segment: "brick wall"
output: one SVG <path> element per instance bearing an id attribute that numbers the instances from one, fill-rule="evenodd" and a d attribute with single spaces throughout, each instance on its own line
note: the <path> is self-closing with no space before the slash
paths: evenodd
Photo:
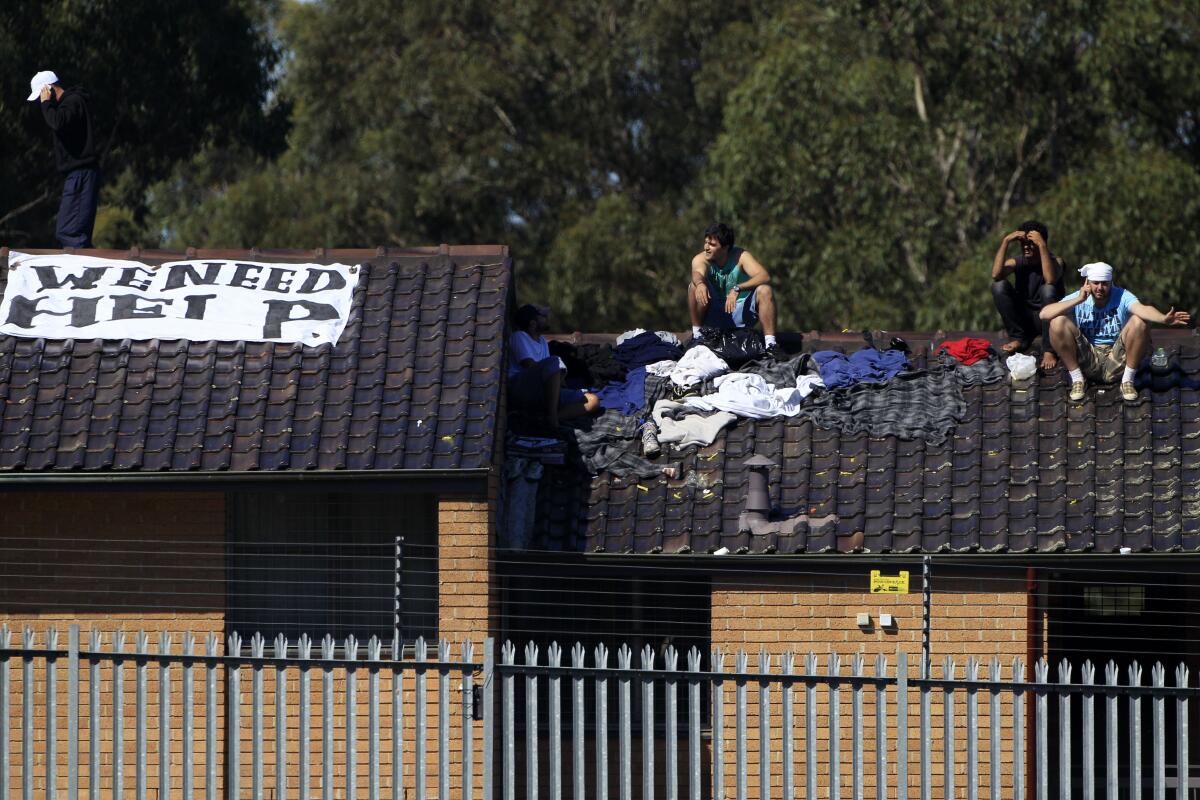
<path id="1" fill-rule="evenodd" d="M 733 669 L 733 653 L 742 648 L 750 654 L 749 668 L 756 669 L 760 649 L 772 655 L 772 671 L 779 672 L 780 657 L 789 650 L 795 654 L 797 671 L 803 668 L 804 653 L 817 653 L 819 674 L 827 674 L 829 652 L 842 656 L 842 674 L 850 674 L 851 659 L 856 653 L 865 657 L 864 674 L 873 674 L 876 656 L 887 656 L 889 675 L 894 673 L 898 653 L 908 653 L 910 677 L 917 677 L 921 647 L 922 604 L 919 571 L 910 582 L 916 592 L 905 595 L 870 595 L 867 566 L 850 574 L 833 572 L 793 577 L 743 577 L 714 581 L 712 601 L 712 645 L 729 653 L 726 669 Z M 1026 656 L 1028 603 L 1023 572 L 991 571 L 950 577 L 938 576 L 932 601 L 931 648 L 934 677 L 941 677 L 943 659 L 954 656 L 960 679 L 968 656 L 983 658 L 980 677 L 986 677 L 986 662 L 996 656 L 1002 661 L 1004 678 L 1010 677 L 1013 658 Z M 817 740 L 811 744 L 817 756 L 819 786 L 829 786 L 829 692 L 822 688 L 816 696 Z M 863 691 L 863 790 L 873 794 L 875 782 L 874 690 Z M 748 786 L 751 797 L 759 794 L 758 688 L 750 684 L 747 693 L 748 721 Z M 852 692 L 843 686 L 839 708 L 842 785 L 847 795 L 851 786 Z M 943 706 L 940 692 L 933 692 L 931 710 L 935 794 L 945 786 L 940 764 L 943 744 Z M 796 780 L 802 786 L 805 757 L 810 745 L 805 739 L 805 692 L 799 688 L 794 692 Z M 910 786 L 918 787 L 919 717 L 916 692 L 911 692 L 908 741 Z M 1001 715 L 1001 756 L 1006 792 L 1011 792 L 1012 770 L 1011 706 L 1007 697 Z M 725 688 L 726 716 L 725 772 L 728 791 L 734 791 L 733 685 Z M 772 699 L 773 718 L 771 750 L 774 791 L 780 786 L 782 741 L 779 712 L 780 692 L 775 688 Z M 965 779 L 965 736 L 959 735 L 956 786 L 961 789 Z M 894 786 L 896 767 L 894 743 L 885 742 L 889 786 Z M 989 743 L 985 732 L 979 743 L 980 770 L 989 770 Z M 990 721 L 985 698 L 979 702 L 979 725 L 987 732 Z M 881 613 L 892 613 L 897 623 L 891 630 L 879 627 Z M 871 616 L 873 627 L 859 628 L 855 615 L 866 612 Z M 960 692 L 956 699 L 960 733 L 965 699 Z M 894 727 L 894 699 L 888 700 Z"/>

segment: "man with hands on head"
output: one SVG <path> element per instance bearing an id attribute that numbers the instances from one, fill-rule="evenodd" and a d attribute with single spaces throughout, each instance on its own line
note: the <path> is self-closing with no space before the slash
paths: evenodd
<path id="1" fill-rule="evenodd" d="M 700 338 L 702 325 L 726 330 L 753 326 L 758 318 L 762 321 L 765 344 L 768 352 L 774 353 L 778 350 L 775 334 L 775 308 L 769 273 L 749 251 L 734 246 L 735 232 L 725 223 L 714 223 L 705 230 L 703 250 L 693 257 L 691 264 L 691 281 L 688 291 L 688 302 L 693 338 Z"/>
<path id="2" fill-rule="evenodd" d="M 1040 310 L 1063 297 L 1063 260 L 1049 251 L 1047 243 L 1048 233 L 1046 225 L 1030 219 L 1003 239 L 994 257 L 991 274 L 993 298 L 1010 340 L 1001 347 L 1005 355 L 1026 350 L 1038 335 L 1042 336 L 1043 357 L 1040 365 L 1043 370 L 1050 370 L 1058 366 L 1058 359 L 1050 340 L 1048 321 L 1039 319 Z M 1017 258 L 1008 258 L 1007 253 L 1013 242 L 1020 242 L 1021 252 Z M 1015 284 L 1007 279 L 1013 274 Z"/>
<path id="3" fill-rule="evenodd" d="M 1149 325 L 1153 323 L 1176 327 L 1187 326 L 1191 318 L 1189 313 L 1171 308 L 1165 313 L 1152 306 L 1141 303 L 1131 291 L 1113 284 L 1113 267 L 1098 261 L 1079 269 L 1085 280 L 1080 290 L 1042 309 L 1040 318 L 1049 322 L 1051 339 L 1071 377 L 1070 400 L 1079 402 L 1085 396 L 1086 378 L 1110 384 L 1120 378 L 1120 394 L 1125 401 L 1137 400 L 1137 391 L 1133 383 L 1138 365 L 1150 348 Z"/>

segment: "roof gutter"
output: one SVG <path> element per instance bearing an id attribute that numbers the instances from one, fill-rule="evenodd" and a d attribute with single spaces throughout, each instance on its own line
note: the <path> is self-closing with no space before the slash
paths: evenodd
<path id="1" fill-rule="evenodd" d="M 178 487 L 184 484 L 212 487 L 272 484 L 327 483 L 401 483 L 407 489 L 453 493 L 461 491 L 475 492 L 485 488 L 490 468 L 470 469 L 335 470 L 216 472 L 76 472 L 65 473 L 45 472 L 0 472 L 0 490 L 14 488 L 83 487 L 152 485 Z"/>

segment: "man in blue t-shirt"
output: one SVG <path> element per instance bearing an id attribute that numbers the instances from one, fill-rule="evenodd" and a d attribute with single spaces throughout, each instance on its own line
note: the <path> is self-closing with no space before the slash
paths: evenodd
<path id="1" fill-rule="evenodd" d="M 1051 340 L 1071 378 L 1070 400 L 1081 401 L 1086 393 L 1086 378 L 1110 384 L 1120 378 L 1120 393 L 1125 401 L 1134 401 L 1138 397 L 1133 382 L 1137 366 L 1150 347 L 1149 323 L 1180 327 L 1187 325 L 1191 314 L 1172 308 L 1165 313 L 1152 306 L 1141 303 L 1131 291 L 1112 284 L 1113 268 L 1104 262 L 1086 264 L 1079 272 L 1086 278 L 1081 289 L 1046 307 L 1040 313 L 1041 319 L 1050 321 Z"/>
<path id="2" fill-rule="evenodd" d="M 702 325 L 725 329 L 753 327 L 757 318 L 762 321 L 764 340 L 768 352 L 776 353 L 775 308 L 769 273 L 748 250 L 734 246 L 735 236 L 734 230 L 724 223 L 714 223 L 705 230 L 703 250 L 693 257 L 691 264 L 691 283 L 688 290 L 688 302 L 693 338 L 699 338 Z"/>

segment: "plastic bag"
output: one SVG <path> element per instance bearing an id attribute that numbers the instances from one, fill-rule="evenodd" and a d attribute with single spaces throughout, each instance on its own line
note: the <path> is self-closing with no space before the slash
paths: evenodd
<path id="1" fill-rule="evenodd" d="M 1006 358 L 1006 363 L 1010 371 L 1012 380 L 1023 380 L 1031 378 L 1036 374 L 1037 368 L 1037 361 L 1033 356 L 1019 353 L 1015 353 Z"/>
<path id="2" fill-rule="evenodd" d="M 733 368 L 764 355 L 766 351 L 763 335 L 759 331 L 745 328 L 726 330 L 704 327 L 701 332 L 701 337 L 694 343 L 705 345 Z"/>

